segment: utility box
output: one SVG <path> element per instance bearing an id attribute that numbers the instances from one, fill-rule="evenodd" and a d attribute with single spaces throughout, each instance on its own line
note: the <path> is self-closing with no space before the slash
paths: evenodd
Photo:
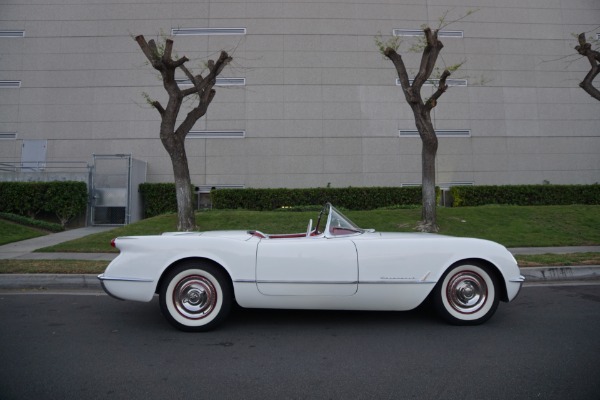
<path id="1" fill-rule="evenodd" d="M 146 181 L 147 162 L 133 159 L 131 154 L 98 155 L 94 154 L 94 164 L 92 168 L 91 188 L 90 217 L 92 225 L 125 225 L 140 220 L 142 216 L 142 206 L 138 188 L 140 184 Z"/>

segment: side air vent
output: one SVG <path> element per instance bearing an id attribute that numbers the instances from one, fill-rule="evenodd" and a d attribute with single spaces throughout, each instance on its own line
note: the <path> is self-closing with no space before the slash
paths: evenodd
<path id="1" fill-rule="evenodd" d="M 0 38 L 4 37 L 7 38 L 21 38 L 25 36 L 25 31 L 13 30 L 0 30 Z"/>
<path id="2" fill-rule="evenodd" d="M 174 36 L 195 36 L 218 35 L 246 35 L 246 28 L 173 28 L 170 33 Z"/>
<path id="3" fill-rule="evenodd" d="M 217 184 L 213 185 L 200 185 L 195 187 L 195 192 L 198 193 L 209 193 L 214 189 L 243 189 L 246 187 L 242 184 Z"/>
<path id="4" fill-rule="evenodd" d="M 424 36 L 424 33 L 422 29 L 393 29 L 393 36 L 410 37 L 417 37 Z M 464 36 L 463 31 L 438 31 L 438 38 L 463 38 Z"/>
<path id="5" fill-rule="evenodd" d="M 468 130 L 436 130 L 436 135 L 439 137 L 471 137 L 471 130 L 467 129 Z M 419 135 L 418 130 L 399 130 L 399 137 L 418 137 Z"/>
<path id="6" fill-rule="evenodd" d="M 245 131 L 211 131 L 208 130 L 204 131 L 190 131 L 187 136 L 187 138 L 194 139 L 224 139 L 241 138 L 245 138 Z"/>
<path id="7" fill-rule="evenodd" d="M 17 133 L 15 132 L 0 132 L 0 140 L 7 140 L 16 139 Z"/>
<path id="8" fill-rule="evenodd" d="M 229 77 L 219 78 L 219 76 L 216 80 L 216 86 L 246 86 L 246 78 L 233 77 Z M 192 86 L 191 80 L 182 78 L 183 79 L 176 79 L 177 84 L 181 86 Z"/>
<path id="9" fill-rule="evenodd" d="M 447 79 L 445 83 L 449 86 L 461 87 L 465 87 L 468 86 L 468 81 L 465 79 Z M 439 83 L 439 79 L 430 79 L 426 81 L 425 81 L 424 85 L 429 86 L 437 86 Z M 400 79 L 396 77 L 396 84 L 397 86 L 401 86 Z M 409 82 L 412 86 L 414 80 L 410 78 Z"/>
<path id="10" fill-rule="evenodd" d="M 0 88 L 20 88 L 21 86 L 21 81 L 17 80 L 0 80 Z"/>

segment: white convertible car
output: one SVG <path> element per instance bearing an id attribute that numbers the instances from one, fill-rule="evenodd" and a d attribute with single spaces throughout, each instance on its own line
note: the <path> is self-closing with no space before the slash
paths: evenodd
<path id="1" fill-rule="evenodd" d="M 415 233 L 384 233 L 358 227 L 329 203 L 321 212 L 314 227 L 311 219 L 304 234 L 267 234 L 256 231 L 217 231 L 163 234 L 155 236 L 118 237 L 111 243 L 121 251 L 99 278 L 106 293 L 118 299 L 149 302 L 157 292 L 162 313 L 171 324 L 184 331 L 206 331 L 223 322 L 235 302 L 245 308 L 354 310 L 393 310 L 400 311 L 414 309 L 429 297 L 442 317 L 455 325 L 473 325 L 483 323 L 495 313 L 500 299 L 508 303 L 517 296 L 524 280 L 513 256 L 502 245 L 484 240 Z"/>

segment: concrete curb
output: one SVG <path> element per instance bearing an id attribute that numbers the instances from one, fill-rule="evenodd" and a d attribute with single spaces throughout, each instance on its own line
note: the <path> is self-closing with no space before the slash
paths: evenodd
<path id="1" fill-rule="evenodd" d="M 95 274 L 0 274 L 0 290 L 71 290 L 102 291 L 100 283 Z M 521 269 L 521 273 L 526 279 L 526 283 L 560 282 L 569 281 L 591 281 L 600 280 L 600 266 L 566 266 L 564 267 L 530 267 Z"/>
<path id="2" fill-rule="evenodd" d="M 0 289 L 9 290 L 30 289 L 39 290 L 79 290 L 102 291 L 100 283 L 95 274 L 2 274 L 0 277 Z"/>
<path id="3" fill-rule="evenodd" d="M 590 280 L 600 280 L 600 266 L 594 265 L 589 266 L 575 266 L 553 267 L 535 267 L 521 268 L 521 274 L 526 278 L 525 282 L 546 282 Z"/>

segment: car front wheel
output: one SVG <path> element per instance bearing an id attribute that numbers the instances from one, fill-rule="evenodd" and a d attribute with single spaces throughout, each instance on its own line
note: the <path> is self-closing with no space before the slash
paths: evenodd
<path id="1" fill-rule="evenodd" d="M 181 264 L 168 273 L 164 280 L 159 293 L 159 302 L 162 313 L 171 324 L 182 331 L 207 331 L 212 329 L 222 322 L 228 316 L 232 303 L 232 289 L 226 274 L 219 268 L 209 263 L 198 261 L 189 261 Z"/>
<path id="2" fill-rule="evenodd" d="M 499 287 L 495 276 L 488 266 L 474 262 L 466 262 L 453 265 L 442 277 L 434 289 L 433 298 L 434 305 L 439 315 L 452 324 L 457 325 L 478 325 L 488 320 L 496 311 L 499 301 Z"/>

